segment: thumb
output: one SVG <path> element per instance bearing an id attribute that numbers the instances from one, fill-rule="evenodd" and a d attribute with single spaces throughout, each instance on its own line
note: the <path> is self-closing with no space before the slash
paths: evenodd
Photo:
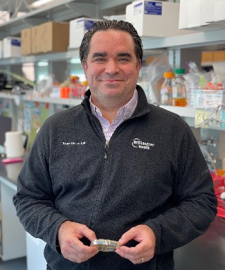
<path id="1" fill-rule="evenodd" d="M 119 240 L 119 243 L 122 245 L 126 244 L 128 242 L 133 239 L 134 239 L 135 235 L 135 233 L 133 229 L 130 229 L 130 230 L 123 234 Z"/>

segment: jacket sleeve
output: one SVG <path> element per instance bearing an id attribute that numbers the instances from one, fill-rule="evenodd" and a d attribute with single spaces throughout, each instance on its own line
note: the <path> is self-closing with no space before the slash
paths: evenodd
<path id="1" fill-rule="evenodd" d="M 186 244 L 206 231 L 212 221 L 214 220 L 216 213 L 217 200 L 214 191 L 212 179 L 206 163 L 199 146 L 189 126 L 186 127 L 177 143 L 176 153 L 172 153 L 175 157 L 176 169 L 173 178 L 173 195 L 174 207 L 165 212 L 153 219 L 146 222 L 146 223 L 154 232 L 156 236 L 156 248 L 155 253 L 158 254 L 168 252 Z"/>
<path id="2" fill-rule="evenodd" d="M 53 250 L 57 251 L 57 239 L 58 229 L 62 222 L 63 222 L 67 219 L 59 213 L 54 206 L 54 196 L 51 183 L 52 181 L 48 168 L 48 157 L 50 149 L 45 135 L 47 132 L 46 128 L 41 129 L 37 135 L 36 139 L 30 152 L 18 177 L 17 192 L 14 197 L 13 200 L 19 218 L 26 231 L 35 237 L 41 239 L 47 243 Z"/>

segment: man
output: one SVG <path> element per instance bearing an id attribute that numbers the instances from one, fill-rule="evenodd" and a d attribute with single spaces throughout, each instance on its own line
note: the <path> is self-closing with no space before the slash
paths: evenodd
<path id="1" fill-rule="evenodd" d="M 189 127 L 179 116 L 147 103 L 144 91 L 136 84 L 141 66 L 143 52 L 140 38 L 131 24 L 123 21 L 104 21 L 96 23 L 84 37 L 80 49 L 80 58 L 90 87 L 81 105 L 69 109 L 54 115 L 47 120 L 39 132 L 30 153 L 18 178 L 18 191 L 14 198 L 14 202 L 19 217 L 26 230 L 34 236 L 43 239 L 47 244 L 44 252 L 47 263 L 47 269 L 56 270 L 88 269 L 101 270 L 119 269 L 123 270 L 142 269 L 155 270 L 163 269 L 170 270 L 174 268 L 173 250 L 185 244 L 206 231 L 216 214 L 216 199 L 209 171 L 196 141 Z M 107 239 L 119 241 L 120 245 L 115 252 L 103 253 L 89 243 L 96 239 Z"/>

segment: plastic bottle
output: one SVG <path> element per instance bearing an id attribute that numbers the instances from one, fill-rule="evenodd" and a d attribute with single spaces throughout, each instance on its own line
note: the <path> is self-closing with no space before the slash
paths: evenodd
<path id="1" fill-rule="evenodd" d="M 163 82 L 160 92 L 161 101 L 160 99 L 162 105 L 172 105 L 172 80 L 174 77 L 174 73 L 172 72 L 164 72 L 164 84 Z"/>
<path id="2" fill-rule="evenodd" d="M 175 77 L 172 81 L 172 105 L 175 106 L 180 106 L 184 107 L 187 105 L 186 90 L 185 81 L 183 77 L 183 76 L 185 73 L 185 69 L 175 69 L 174 71 Z"/>

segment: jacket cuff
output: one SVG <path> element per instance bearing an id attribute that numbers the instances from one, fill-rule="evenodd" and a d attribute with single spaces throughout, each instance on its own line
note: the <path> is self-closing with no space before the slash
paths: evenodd
<path id="1" fill-rule="evenodd" d="M 160 232 L 153 222 L 149 221 L 143 224 L 147 225 L 151 230 L 152 228 L 152 230 L 155 235 L 156 239 L 155 254 L 156 255 L 160 254 L 161 244 L 161 234 Z"/>

